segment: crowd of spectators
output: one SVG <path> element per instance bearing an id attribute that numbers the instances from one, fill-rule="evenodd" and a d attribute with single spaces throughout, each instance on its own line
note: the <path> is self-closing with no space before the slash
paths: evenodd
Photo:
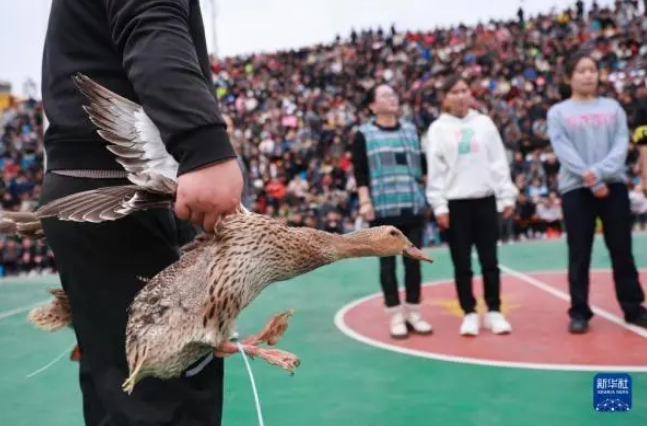
<path id="1" fill-rule="evenodd" d="M 343 234 L 366 226 L 359 215 L 355 180 L 353 176 L 350 145 L 355 127 L 369 116 L 361 107 L 366 88 L 384 81 L 396 90 L 401 100 L 403 117 L 417 124 L 424 143 L 426 129 L 439 113 L 437 91 L 446 75 L 460 73 L 469 77 L 480 109 L 488 113 L 499 127 L 510 160 L 511 172 L 520 192 L 515 217 L 501 224 L 501 242 L 559 236 L 563 231 L 560 202 L 556 189 L 556 177 L 559 167 L 546 135 L 546 112 L 560 98 L 561 66 L 567 53 L 577 47 L 593 48 L 601 69 L 602 93 L 617 98 L 626 109 L 631 127 L 637 98 L 647 95 L 647 17 L 639 1 L 622 0 L 607 8 L 575 2 L 569 9 L 526 18 L 521 8 L 513 20 L 417 32 L 398 32 L 394 27 L 351 33 L 347 39 L 337 37 L 332 43 L 276 53 L 224 58 L 213 62 L 213 74 L 222 108 L 234 120 L 234 144 L 245 160 L 252 186 L 253 209 L 292 225 L 314 227 Z M 0 152 L 2 209 L 31 211 L 38 197 L 43 170 L 41 102 L 28 99 L 0 115 Z M 0 239 L 0 274 L 40 273 L 55 270 L 54 258 L 43 242 L 4 238 Z M 631 146 L 627 160 L 636 226 L 644 229 L 647 219 L 647 202 L 641 192 L 636 170 L 637 151 Z M 431 217 L 425 239 L 425 245 L 443 244 L 443 238 Z"/>

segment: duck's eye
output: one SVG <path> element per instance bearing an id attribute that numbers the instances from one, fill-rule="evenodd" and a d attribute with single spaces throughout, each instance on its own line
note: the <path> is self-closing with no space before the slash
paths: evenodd
<path id="1" fill-rule="evenodd" d="M 388 233 L 392 236 L 397 236 L 398 234 L 396 230 L 392 230 Z"/>

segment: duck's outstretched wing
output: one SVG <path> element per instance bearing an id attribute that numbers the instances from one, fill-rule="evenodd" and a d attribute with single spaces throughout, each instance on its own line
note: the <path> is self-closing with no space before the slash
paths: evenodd
<path id="1" fill-rule="evenodd" d="M 132 185 L 115 186 L 80 192 L 58 199 L 43 206 L 35 212 L 38 218 L 57 217 L 57 219 L 84 222 L 100 222 L 117 220 L 138 210 L 171 206 L 176 194 L 178 163 L 166 150 L 157 128 L 147 115 L 141 106 L 101 86 L 83 74 L 76 74 L 73 78 L 76 86 L 89 102 L 84 108 L 93 124 L 97 126 L 99 135 L 108 142 L 107 149 L 116 155 L 116 161 L 123 166 Z"/>
<path id="2" fill-rule="evenodd" d="M 168 152 L 162 140 L 158 129 L 141 106 L 101 86 L 83 74 L 77 74 L 73 77 L 76 86 L 89 102 L 84 108 L 92 122 L 97 126 L 99 135 L 109 143 L 107 149 L 117 156 L 116 161 L 122 165 L 128 174 L 128 179 L 133 183 L 154 192 L 175 193 L 177 179 L 178 163 Z"/>
<path id="3" fill-rule="evenodd" d="M 133 184 L 86 191 L 70 195 L 54 201 L 36 211 L 37 218 L 56 217 L 62 220 L 86 222 L 99 222 L 116 220 L 138 210 L 171 206 L 176 195 L 178 163 L 167 151 L 157 128 L 141 106 L 105 88 L 83 74 L 77 74 L 73 77 L 76 86 L 89 102 L 84 108 L 93 124 L 98 127 L 98 134 L 108 142 L 107 149 L 116 155 L 116 161 L 124 167 L 129 181 Z M 250 213 L 241 205 L 240 210 L 245 213 Z"/>
<path id="4" fill-rule="evenodd" d="M 153 192 L 143 189 L 136 185 L 122 185 L 102 188 L 80 192 L 55 200 L 39 208 L 36 212 L 38 218 L 56 217 L 61 220 L 96 223 L 117 220 L 136 211 L 154 208 L 166 208 L 171 207 L 174 199 L 173 195 L 159 191 Z"/>

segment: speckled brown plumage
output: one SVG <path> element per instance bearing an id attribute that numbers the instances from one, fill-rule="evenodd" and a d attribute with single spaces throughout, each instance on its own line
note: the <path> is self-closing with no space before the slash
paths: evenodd
<path id="1" fill-rule="evenodd" d="M 314 229 L 289 227 L 264 215 L 251 213 L 228 216 L 220 222 L 215 234 L 203 234 L 187 246 L 180 259 L 150 279 L 136 296 L 130 307 L 126 333 L 126 349 L 130 375 L 123 388 L 130 392 L 138 381 L 147 376 L 162 378 L 177 377 L 193 363 L 213 351 L 223 357 L 233 352 L 228 340 L 237 316 L 271 283 L 288 280 L 334 262 L 353 257 L 407 255 L 424 260 L 431 260 L 419 253 L 398 229 L 391 227 L 377 227 L 344 235 L 332 234 Z M 277 331 L 260 338 L 254 336 L 247 341 L 247 351 L 291 371 L 298 363 L 298 358 L 289 359 L 290 354 L 273 349 L 266 353 L 255 347 L 257 343 L 273 344 L 285 330 L 287 315 L 282 315 L 275 324 Z M 59 298 L 40 310 L 61 309 Z"/>
<path id="2" fill-rule="evenodd" d="M 133 302 L 127 327 L 127 355 L 132 378 L 125 386 L 130 391 L 136 382 L 147 375 L 165 378 L 176 377 L 197 360 L 226 343 L 237 317 L 269 284 L 290 279 L 341 259 L 352 257 L 401 254 L 411 244 L 400 232 L 390 227 L 376 228 L 343 236 L 324 232 L 309 228 L 291 228 L 263 215 L 252 214 L 230 216 L 221 222 L 214 236 L 207 235 L 178 261 L 150 280 Z"/>
<path id="3" fill-rule="evenodd" d="M 406 255 L 421 260 L 431 261 L 394 227 L 379 227 L 344 235 L 333 234 L 309 228 L 291 228 L 266 216 L 249 212 L 241 206 L 236 213 L 221 219 L 212 233 L 204 234 L 184 248 L 184 253 L 179 260 L 148 280 L 131 304 L 125 335 L 129 376 L 123 387 L 130 393 L 138 381 L 145 377 L 171 378 L 179 376 L 193 363 L 211 352 L 219 356 L 228 356 L 239 350 L 228 340 L 236 318 L 269 284 L 290 279 L 336 261 L 353 257 Z M 39 208 L 35 215 L 19 219 L 32 231 L 41 218 L 47 217 L 84 222 L 99 222 L 118 219 L 134 211 L 171 205 L 177 181 L 177 162 L 167 153 L 156 128 L 142 107 L 107 90 L 84 76 L 75 76 L 77 85 L 90 102 L 86 110 L 125 170 L 132 185 L 86 191 L 67 196 Z M 291 312 L 274 316 L 260 333 L 242 341 L 244 352 L 290 371 L 299 364 L 297 356 L 280 350 L 259 348 L 260 343 L 275 344 L 285 331 Z M 65 323 L 71 326 L 72 315 L 61 315 L 69 306 L 59 293 L 55 300 L 29 319 L 47 330 L 47 321 L 56 319 L 56 328 Z"/>

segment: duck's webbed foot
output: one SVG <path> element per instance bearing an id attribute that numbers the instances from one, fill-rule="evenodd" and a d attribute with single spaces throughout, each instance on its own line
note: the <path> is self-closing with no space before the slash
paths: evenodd
<path id="1" fill-rule="evenodd" d="M 288 318 L 292 316 L 294 311 L 290 310 L 276 315 L 271 318 L 260 332 L 256 334 L 243 339 L 241 343 L 245 345 L 258 345 L 264 343 L 273 346 L 277 344 L 280 339 L 284 334 L 288 327 Z"/>
<path id="2" fill-rule="evenodd" d="M 288 352 L 277 349 L 262 348 L 258 346 L 263 343 L 273 346 L 276 345 L 287 329 L 288 325 L 288 318 L 294 314 L 292 310 L 273 316 L 261 331 L 256 334 L 241 340 L 241 345 L 246 354 L 252 358 L 258 357 L 273 365 L 277 365 L 286 370 L 293 373 L 294 368 L 298 367 L 300 362 L 297 356 Z M 239 352 L 239 347 L 230 341 L 226 341 L 219 347 L 215 350 L 215 355 L 219 357 L 225 357 Z"/>

